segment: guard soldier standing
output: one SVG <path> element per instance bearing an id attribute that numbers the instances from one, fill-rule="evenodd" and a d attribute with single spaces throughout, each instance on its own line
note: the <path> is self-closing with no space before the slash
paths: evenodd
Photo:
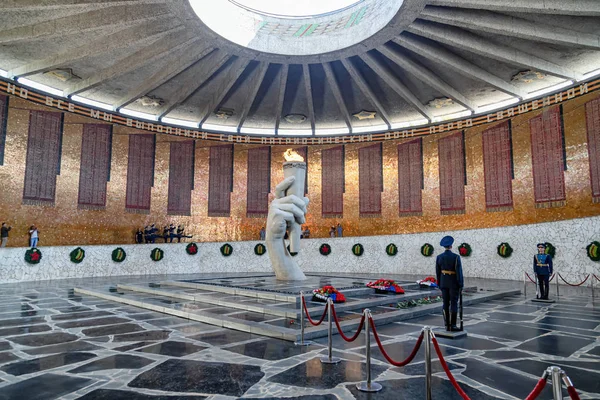
<path id="1" fill-rule="evenodd" d="M 459 331 L 457 324 L 458 302 L 459 296 L 464 284 L 461 259 L 459 255 L 451 251 L 454 238 L 450 236 L 446 236 L 441 240 L 440 245 L 446 249 L 442 254 L 438 255 L 436 261 L 436 272 L 438 284 L 442 292 L 443 302 L 443 310 L 446 328 L 447 331 Z"/>
<path id="2" fill-rule="evenodd" d="M 538 254 L 534 256 L 533 267 L 534 272 L 537 276 L 540 291 L 539 295 L 539 299 L 548 300 L 549 288 L 549 279 L 553 272 L 553 267 L 552 258 L 549 254 L 545 254 L 546 246 L 544 243 L 538 243 L 537 246 L 538 250 Z"/>

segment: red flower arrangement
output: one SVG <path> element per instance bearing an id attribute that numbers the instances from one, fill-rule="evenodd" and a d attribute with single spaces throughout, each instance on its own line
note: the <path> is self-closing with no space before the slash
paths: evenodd
<path id="1" fill-rule="evenodd" d="M 334 303 L 342 303 L 346 301 L 345 296 L 332 286 L 326 285 L 321 288 L 313 290 L 313 300 L 324 302 L 326 302 L 328 298 L 332 299 Z"/>
<path id="2" fill-rule="evenodd" d="M 436 279 L 432 276 L 428 276 L 422 280 L 417 281 L 418 284 L 422 286 L 426 286 L 435 288 L 438 287 L 438 284 Z"/>
<path id="3" fill-rule="evenodd" d="M 370 282 L 366 284 L 367 287 L 372 288 L 379 292 L 389 292 L 399 294 L 405 294 L 404 289 L 400 286 L 396 284 L 394 280 L 384 279 L 379 279 L 374 282 Z"/>

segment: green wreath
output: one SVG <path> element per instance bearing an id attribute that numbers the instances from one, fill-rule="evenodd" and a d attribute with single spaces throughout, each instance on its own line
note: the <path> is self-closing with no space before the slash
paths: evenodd
<path id="1" fill-rule="evenodd" d="M 233 252 L 233 248 L 230 244 L 226 243 L 227 244 L 222 245 L 220 249 L 221 254 L 226 257 L 231 256 L 232 252 Z"/>
<path id="2" fill-rule="evenodd" d="M 352 246 L 352 253 L 356 256 L 362 256 L 364 252 L 364 248 L 362 244 L 358 243 Z"/>
<path id="3" fill-rule="evenodd" d="M 265 254 L 267 250 L 265 246 L 261 242 L 254 247 L 254 251 L 255 255 L 261 256 Z"/>
<path id="4" fill-rule="evenodd" d="M 551 243 L 547 242 L 543 244 L 545 244 L 545 254 L 550 255 L 553 259 L 554 257 L 556 252 L 556 248 Z"/>
<path id="5" fill-rule="evenodd" d="M 37 248 L 30 248 L 32 249 L 28 249 L 25 253 L 24 259 L 27 263 L 32 264 L 37 264 L 41 261 L 42 257 L 42 255 L 41 251 Z"/>
<path id="6" fill-rule="evenodd" d="M 164 251 L 159 248 L 154 248 L 152 251 L 150 256 L 152 260 L 156 262 L 162 260 L 164 256 Z"/>
<path id="7" fill-rule="evenodd" d="M 320 255 L 327 256 L 331 253 L 331 246 L 325 243 L 323 243 L 319 248 Z"/>
<path id="8" fill-rule="evenodd" d="M 472 251 L 472 250 L 471 246 L 467 243 L 463 243 L 458 247 L 458 251 L 460 255 L 461 256 L 468 257 L 471 255 Z"/>
<path id="9" fill-rule="evenodd" d="M 497 248 L 497 252 L 501 257 L 506 258 L 510 257 L 513 251 L 512 247 L 507 243 L 506 242 L 502 242 Z"/>
<path id="10" fill-rule="evenodd" d="M 70 252 L 70 258 L 71 262 L 78 264 L 82 262 L 85 257 L 85 250 L 80 247 L 77 248 Z"/>
<path id="11" fill-rule="evenodd" d="M 391 243 L 390 244 L 386 246 L 386 254 L 390 256 L 393 256 L 397 255 L 398 251 L 398 247 L 395 244 Z"/>
<path id="12" fill-rule="evenodd" d="M 434 251 L 434 249 L 432 245 L 428 243 L 425 243 L 421 248 L 421 254 L 426 257 L 429 257 L 433 255 Z"/>
<path id="13" fill-rule="evenodd" d="M 593 261 L 600 261 L 600 242 L 596 241 L 592 241 L 586 248 L 587 256 Z"/>
<path id="14" fill-rule="evenodd" d="M 124 261 L 126 257 L 126 253 L 124 249 L 119 247 L 112 251 L 111 257 L 113 262 L 117 262 L 119 263 Z"/>
<path id="15" fill-rule="evenodd" d="M 196 255 L 198 252 L 198 247 L 196 243 L 192 242 L 193 243 L 189 243 L 186 247 L 186 253 L 189 255 Z"/>

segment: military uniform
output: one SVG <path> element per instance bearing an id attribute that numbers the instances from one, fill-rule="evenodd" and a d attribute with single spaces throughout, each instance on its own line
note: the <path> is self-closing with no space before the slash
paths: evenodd
<path id="1" fill-rule="evenodd" d="M 539 297 L 541 299 L 548 300 L 549 288 L 549 279 L 553 272 L 553 267 L 552 258 L 549 254 L 542 253 L 534 256 L 533 264 L 533 268 L 534 272 L 537 276 L 539 287 L 540 292 Z M 537 245 L 539 251 L 545 251 L 545 244 L 541 243 Z"/>
<path id="2" fill-rule="evenodd" d="M 455 240 L 450 236 L 445 236 L 439 244 L 447 249 L 443 253 L 437 256 L 436 263 L 436 275 L 439 287 L 442 291 L 443 303 L 443 309 L 447 331 L 457 331 L 460 329 L 456 326 L 458 309 L 458 300 L 464 284 L 461 259 L 459 255 L 452 252 L 450 248 Z"/>

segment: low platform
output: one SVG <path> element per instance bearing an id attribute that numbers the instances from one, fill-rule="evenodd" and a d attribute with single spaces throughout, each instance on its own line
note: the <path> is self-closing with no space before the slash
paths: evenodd
<path id="1" fill-rule="evenodd" d="M 456 339 L 463 338 L 467 336 L 467 331 L 463 329 L 462 331 L 447 331 L 443 328 L 436 328 L 432 330 L 436 337 L 441 337 L 451 339 Z"/>
<path id="2" fill-rule="evenodd" d="M 308 312 L 313 319 L 320 319 L 325 309 L 325 303 L 313 301 L 311 292 L 313 288 L 332 284 L 346 295 L 347 302 L 334 305 L 343 331 L 354 331 L 358 326 L 364 309 L 369 308 L 376 323 L 382 325 L 439 312 L 442 303 L 420 304 L 410 308 L 398 308 L 398 302 L 412 300 L 416 303 L 421 303 L 423 299 L 437 298 L 441 293 L 436 289 L 423 289 L 413 282 L 397 282 L 405 289 L 405 295 L 378 294 L 372 289 L 366 287 L 366 283 L 375 279 L 347 277 L 343 278 L 310 274 L 307 281 L 295 282 L 277 281 L 273 275 L 247 277 L 236 277 L 175 281 L 152 282 L 146 285 L 125 285 L 107 286 L 104 290 L 80 288 L 75 289 L 75 293 L 93 296 L 212 325 L 297 342 L 300 338 L 300 319 L 302 310 L 299 291 L 303 290 L 309 294 L 305 296 Z M 464 292 L 463 305 L 470 305 L 521 293 L 517 290 L 477 292 L 477 288 L 473 287 Z M 315 327 L 305 321 L 305 340 L 328 336 L 328 329 L 325 323 Z"/>
<path id="3" fill-rule="evenodd" d="M 557 302 L 553 299 L 536 299 L 538 298 L 530 300 L 533 302 L 540 303 L 554 303 Z"/>

